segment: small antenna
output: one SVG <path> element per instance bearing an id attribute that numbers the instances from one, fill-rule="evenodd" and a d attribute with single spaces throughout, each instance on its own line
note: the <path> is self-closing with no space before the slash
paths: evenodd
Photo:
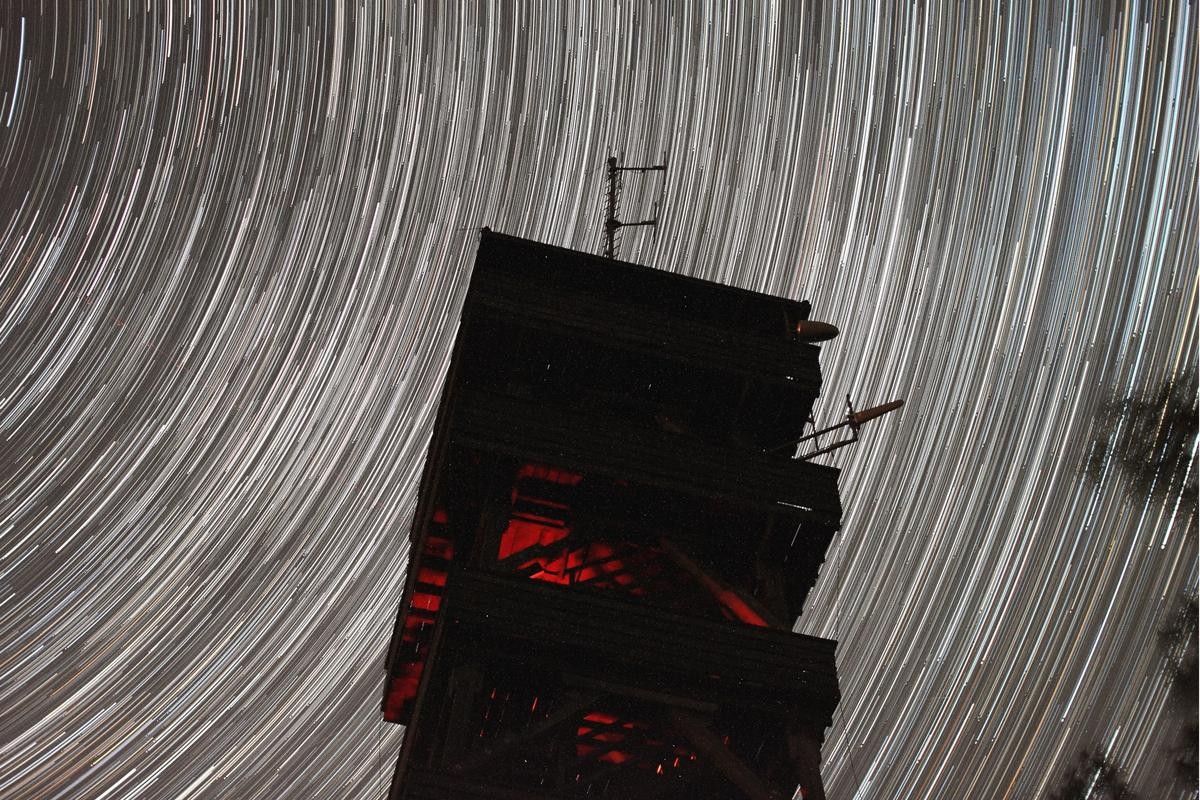
<path id="1" fill-rule="evenodd" d="M 605 240 L 604 256 L 608 258 L 615 258 L 618 246 L 617 233 L 620 228 L 635 226 L 657 226 L 657 203 L 654 218 L 635 222 L 625 222 L 619 219 L 619 203 L 622 190 L 621 172 L 666 172 L 666 158 L 661 164 L 650 166 L 628 166 L 619 164 L 615 156 L 610 156 L 607 160 L 607 214 L 604 228 Z"/>

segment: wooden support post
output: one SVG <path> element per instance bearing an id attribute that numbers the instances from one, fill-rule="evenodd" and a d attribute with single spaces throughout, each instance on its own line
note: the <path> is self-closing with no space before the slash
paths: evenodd
<path id="1" fill-rule="evenodd" d="M 458 664 L 454 669 L 449 679 L 449 689 L 450 699 L 446 722 L 446 737 L 440 760 L 443 764 L 456 763 L 465 752 L 472 731 L 470 719 L 482 688 L 483 675 L 478 666 L 470 662 Z"/>
<path id="2" fill-rule="evenodd" d="M 819 740 L 808 728 L 798 727 L 788 733 L 788 745 L 789 755 L 796 769 L 797 776 L 804 793 L 804 800 L 826 800 L 820 769 L 821 757 Z"/>

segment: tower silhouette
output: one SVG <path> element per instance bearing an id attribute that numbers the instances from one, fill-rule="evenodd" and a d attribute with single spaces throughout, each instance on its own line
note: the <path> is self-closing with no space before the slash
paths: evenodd
<path id="1" fill-rule="evenodd" d="M 805 798 L 823 798 L 819 750 L 839 697 L 833 641 L 792 633 L 841 515 L 836 469 L 792 457 L 822 386 L 816 343 L 837 330 L 809 320 L 809 303 L 785 300 L 483 230 L 423 475 L 410 537 L 410 561 L 388 658 L 383 707 L 386 720 L 408 725 L 391 789 L 391 798 L 627 799 L 788 798 L 799 785 Z"/>

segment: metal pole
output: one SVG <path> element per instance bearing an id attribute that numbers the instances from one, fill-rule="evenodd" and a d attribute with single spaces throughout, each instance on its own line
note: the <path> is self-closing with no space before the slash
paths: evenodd
<path id="1" fill-rule="evenodd" d="M 605 225 L 605 258 L 615 258 L 615 249 L 614 242 L 616 229 L 620 225 L 617 221 L 617 187 L 618 173 L 617 160 L 615 156 L 609 156 L 607 163 L 607 215 Z"/>

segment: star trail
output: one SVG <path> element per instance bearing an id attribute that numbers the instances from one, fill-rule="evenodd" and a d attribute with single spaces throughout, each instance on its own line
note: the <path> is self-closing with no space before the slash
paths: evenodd
<path id="1" fill-rule="evenodd" d="M 1156 638 L 1176 598 L 1197 584 L 1196 513 L 1173 493 L 1139 496 L 1117 468 L 1086 474 L 1098 414 L 1106 401 L 1145 394 L 1194 367 L 1197 356 L 1197 63 L 1195 2 L 1125 3 L 593 3 L 225 3 L 12 3 L 0 12 L 0 797 L 20 798 L 383 798 L 403 732 L 380 719 L 383 660 L 402 586 L 408 524 L 480 226 L 598 254 L 602 247 L 605 158 L 670 165 L 665 175 L 626 179 L 621 211 L 631 220 L 659 204 L 660 226 L 623 231 L 620 256 L 638 263 L 813 303 L 814 315 L 844 331 L 821 352 L 826 381 L 817 421 L 838 419 L 847 393 L 863 406 L 903 396 L 908 405 L 836 456 L 846 515 L 797 630 L 836 639 L 843 697 L 823 751 L 827 791 L 836 798 L 1033 798 L 1044 794 L 1080 748 L 1099 746 L 1147 796 L 1177 796 L 1169 786 L 1172 699 Z"/>

